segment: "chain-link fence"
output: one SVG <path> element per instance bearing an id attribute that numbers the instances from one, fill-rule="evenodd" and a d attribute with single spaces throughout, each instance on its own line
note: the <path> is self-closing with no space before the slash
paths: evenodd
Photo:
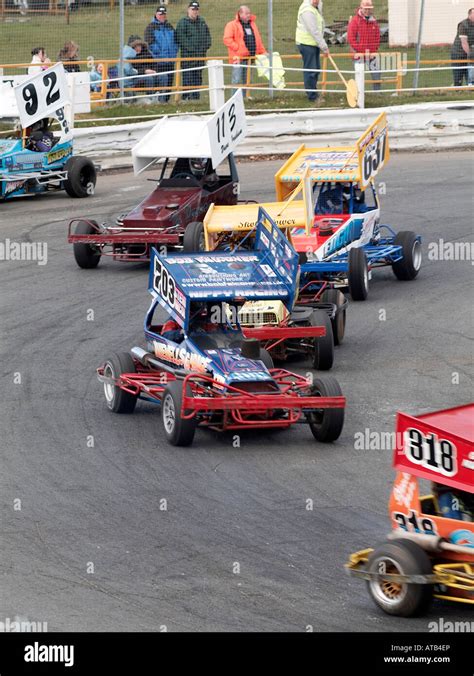
<path id="1" fill-rule="evenodd" d="M 200 67 L 211 57 L 225 61 L 225 83 L 229 87 L 245 86 L 247 97 L 271 105 L 270 97 L 278 104 L 302 106 L 320 94 L 325 94 L 329 104 L 343 102 L 344 86 L 326 57 L 310 68 L 318 73 L 317 81 L 304 73 L 302 55 L 295 42 L 295 33 L 301 0 L 254 0 L 248 5 L 253 16 L 251 32 L 236 16 L 240 6 L 231 0 L 207 0 L 191 3 L 187 0 L 167 0 L 161 4 L 144 0 L 126 0 L 122 6 L 118 0 L 0 0 L 0 63 L 4 76 L 27 72 L 28 64 L 41 65 L 62 59 L 68 70 L 88 70 L 91 74 L 92 97 L 98 104 L 124 97 L 149 103 L 162 103 L 190 100 L 207 105 L 208 71 Z M 438 4 L 438 0 L 428 0 L 428 4 L 437 3 L 437 24 L 432 28 L 430 14 L 427 10 L 421 33 L 422 47 L 417 65 L 416 42 L 419 32 L 411 23 L 418 21 L 423 0 L 374 0 L 374 8 L 367 16 L 358 9 L 359 0 L 326 0 L 320 3 L 326 24 L 323 38 L 346 78 L 352 77 L 354 65 L 353 50 L 364 52 L 359 60 L 366 64 L 366 89 L 378 103 L 388 102 L 388 97 L 412 94 L 413 87 L 431 98 L 440 94 L 441 88 L 462 87 L 455 92 L 461 96 L 474 80 L 474 64 L 459 38 L 457 23 L 469 21 L 464 0 Z M 433 43 L 433 36 L 444 22 L 451 27 L 443 33 L 442 44 Z M 261 53 L 263 58 L 259 68 L 250 55 Z M 271 46 L 272 60 L 264 56 Z M 392 43 L 397 41 L 406 43 L 403 47 Z M 379 37 L 373 41 L 374 30 Z"/>

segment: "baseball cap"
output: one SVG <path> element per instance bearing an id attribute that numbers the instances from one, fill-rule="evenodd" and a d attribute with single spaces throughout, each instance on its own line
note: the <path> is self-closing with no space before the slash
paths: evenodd
<path id="1" fill-rule="evenodd" d="M 156 10 L 156 12 L 154 13 L 165 14 L 167 13 L 167 9 L 166 6 L 159 6 Z"/>
<path id="2" fill-rule="evenodd" d="M 200 8 L 200 6 L 199 2 L 195 1 L 191 2 L 190 2 L 188 6 L 189 8 L 198 9 Z"/>

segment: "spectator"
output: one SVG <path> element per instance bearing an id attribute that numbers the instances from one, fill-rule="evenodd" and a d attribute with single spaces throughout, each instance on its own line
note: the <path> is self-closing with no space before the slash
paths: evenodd
<path id="1" fill-rule="evenodd" d="M 28 75 L 36 75 L 46 69 L 50 67 L 51 63 L 50 59 L 47 56 L 46 51 L 44 47 L 36 47 L 31 50 L 32 58 L 31 64 L 28 69 Z"/>
<path id="2" fill-rule="evenodd" d="M 199 2 L 189 2 L 186 17 L 181 18 L 176 27 L 176 37 L 182 58 L 197 57 L 205 57 L 211 45 L 211 38 L 209 29 L 205 20 L 199 16 L 200 6 Z M 181 66 L 183 70 L 182 81 L 185 90 L 194 87 L 198 87 L 202 85 L 202 70 L 188 70 L 192 68 L 198 68 L 204 66 L 204 61 L 199 60 L 195 61 L 186 61 L 182 62 Z M 197 89 L 196 91 L 183 94 L 183 100 L 200 99 L 200 91 Z"/>
<path id="3" fill-rule="evenodd" d="M 224 44 L 228 49 L 229 61 L 233 64 L 232 73 L 232 84 L 245 84 L 247 81 L 247 74 L 248 68 L 253 58 L 257 55 L 267 53 L 256 24 L 256 16 L 252 14 L 248 6 L 242 5 L 239 9 L 234 20 L 227 23 L 225 27 L 223 39 Z"/>
<path id="4" fill-rule="evenodd" d="M 135 50 L 136 55 L 134 58 L 135 63 L 133 64 L 139 76 L 135 81 L 135 86 L 144 88 L 148 87 L 153 89 L 153 91 L 148 91 L 147 94 L 152 95 L 156 94 L 155 89 L 161 86 L 160 77 L 155 70 L 150 67 L 152 63 L 144 63 L 143 60 L 154 58 L 145 42 L 139 38 L 132 41 L 130 46 Z M 159 94 L 156 95 L 159 99 Z"/>
<path id="5" fill-rule="evenodd" d="M 133 88 L 137 86 L 136 77 L 138 74 L 138 70 L 130 63 L 136 58 L 137 54 L 134 48 L 128 43 L 123 46 L 122 52 L 123 66 L 123 74 L 125 78 L 124 83 L 124 88 Z M 124 97 L 127 98 L 135 96 L 136 92 L 129 91 L 124 93 Z M 117 72 L 120 72 L 119 68 Z M 109 77 L 111 74 L 109 71 Z"/>
<path id="6" fill-rule="evenodd" d="M 304 84 L 308 100 L 312 102 L 317 102 L 320 98 L 317 92 L 317 85 L 320 68 L 320 54 L 321 50 L 325 54 L 329 53 L 328 47 L 324 37 L 324 32 L 325 26 L 322 14 L 322 0 L 303 0 L 298 11 L 295 41 L 303 60 L 304 76 Z"/>
<path id="7" fill-rule="evenodd" d="M 458 24 L 456 37 L 453 43 L 451 53 L 451 59 L 460 63 L 453 63 L 453 72 L 454 86 L 457 87 L 463 86 L 463 81 L 465 78 L 467 84 L 474 84 L 470 75 L 472 75 L 472 65 L 467 65 L 474 60 L 474 8 L 471 8 L 468 13 L 468 17 Z"/>
<path id="8" fill-rule="evenodd" d="M 73 72 L 80 72 L 80 66 L 76 63 L 70 63 L 79 60 L 79 47 L 75 42 L 71 41 L 66 41 L 63 46 L 60 50 L 58 54 L 57 60 L 63 62 L 65 71 L 72 73 Z"/>
<path id="9" fill-rule="evenodd" d="M 377 54 L 380 44 L 380 31 L 378 23 L 373 13 L 373 7 L 372 0 L 361 0 L 360 6 L 356 13 L 351 19 L 349 23 L 347 37 L 353 56 L 354 62 L 365 62 L 371 74 L 372 80 L 380 80 L 380 73 L 378 69 L 378 58 Z M 379 91 L 382 85 L 378 82 L 373 82 L 373 91 Z"/>
<path id="10" fill-rule="evenodd" d="M 174 27 L 167 21 L 167 9 L 165 5 L 160 5 L 155 12 L 155 17 L 146 28 L 144 38 L 154 58 L 165 59 L 174 59 L 170 61 L 161 61 L 156 64 L 156 72 L 161 73 L 175 70 L 175 61 L 178 50 L 176 39 L 176 33 Z M 163 86 L 169 88 L 173 86 L 174 77 L 174 73 L 170 72 L 163 76 Z M 169 102 L 169 95 L 163 97 L 163 102 Z"/>

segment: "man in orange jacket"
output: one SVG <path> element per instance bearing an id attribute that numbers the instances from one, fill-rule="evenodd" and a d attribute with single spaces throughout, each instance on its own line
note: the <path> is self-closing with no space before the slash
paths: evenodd
<path id="1" fill-rule="evenodd" d="M 223 42 L 228 49 L 229 61 L 233 66 L 232 71 L 232 85 L 245 84 L 247 80 L 247 68 L 256 55 L 267 53 L 255 22 L 256 18 L 251 12 L 248 6 L 242 5 L 239 9 L 234 20 L 227 23 L 224 31 Z M 245 89 L 243 92 L 245 96 Z"/>

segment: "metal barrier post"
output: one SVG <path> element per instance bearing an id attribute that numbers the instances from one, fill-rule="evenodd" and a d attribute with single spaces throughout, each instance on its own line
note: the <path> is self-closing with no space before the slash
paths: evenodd
<path id="1" fill-rule="evenodd" d="M 123 104 L 124 90 L 124 68 L 123 51 L 124 39 L 125 41 L 124 32 L 124 0 L 119 0 L 119 8 L 120 12 L 119 21 L 119 75 L 120 99 Z"/>
<path id="2" fill-rule="evenodd" d="M 358 99 L 357 104 L 359 108 L 364 109 L 365 107 L 365 63 L 360 61 L 354 63 L 355 73 L 355 80 L 357 85 L 358 91 Z"/>
<path id="3" fill-rule="evenodd" d="M 225 101 L 224 76 L 223 60 L 209 60 L 207 66 L 208 70 L 209 88 L 209 93 L 210 109 L 216 111 L 224 105 Z"/>

